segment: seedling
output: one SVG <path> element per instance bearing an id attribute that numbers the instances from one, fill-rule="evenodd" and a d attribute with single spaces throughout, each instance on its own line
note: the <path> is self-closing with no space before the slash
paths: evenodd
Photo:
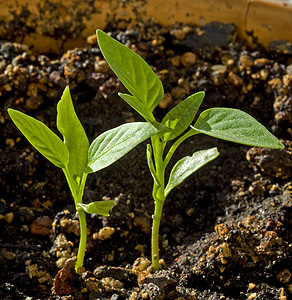
<path id="1" fill-rule="evenodd" d="M 147 145 L 147 159 L 149 168 L 153 178 L 153 198 L 155 202 L 155 209 L 152 230 L 152 264 L 155 271 L 159 269 L 159 228 L 163 206 L 166 198 L 171 191 L 197 170 L 217 157 L 219 153 L 216 147 L 210 149 L 198 151 L 179 160 L 172 169 L 167 184 L 165 180 L 165 170 L 176 149 L 189 137 L 199 134 L 205 134 L 217 138 L 241 144 L 278 149 L 284 148 L 283 144 L 262 125 L 248 114 L 237 109 L 217 107 L 208 109 L 202 112 L 193 125 L 191 125 L 204 97 L 204 92 L 199 92 L 190 96 L 168 112 L 159 125 L 165 129 L 150 137 L 152 143 Z M 135 53 L 100 30 L 97 30 L 97 38 L 102 53 L 111 68 L 132 95 L 120 93 L 118 95 L 133 108 L 149 123 L 159 126 L 153 114 L 154 109 L 162 99 L 164 94 L 162 83 L 145 61 Z M 168 142 L 173 144 L 166 148 Z"/>
<path id="2" fill-rule="evenodd" d="M 63 141 L 43 123 L 17 110 L 8 109 L 9 114 L 14 123 L 31 144 L 44 156 L 56 166 L 62 169 L 64 173 L 72 195 L 74 200 L 80 223 L 80 240 L 76 264 L 75 267 L 76 271 L 83 265 L 86 247 L 87 233 L 86 218 L 85 213 L 95 213 L 104 216 L 109 216 L 109 211 L 115 204 L 113 200 L 100 201 L 96 201 L 86 204 L 82 202 L 86 179 L 88 174 L 98 171 L 110 165 L 123 156 L 141 142 L 148 138 L 152 135 L 158 133 L 158 129 L 146 122 L 138 122 L 128 123 L 107 131 L 98 136 L 90 145 L 86 134 L 75 112 L 69 89 L 67 86 L 57 106 L 57 128 L 63 136 Z"/>

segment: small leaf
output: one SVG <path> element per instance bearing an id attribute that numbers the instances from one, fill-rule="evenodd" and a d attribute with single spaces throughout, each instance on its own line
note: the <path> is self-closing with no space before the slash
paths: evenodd
<path id="1" fill-rule="evenodd" d="M 238 109 L 226 108 L 211 108 L 201 113 L 195 124 L 192 128 L 199 132 L 210 136 L 229 141 L 242 144 L 260 147 L 264 147 L 278 149 L 284 148 L 284 145 L 261 124 L 248 114 Z"/>
<path id="2" fill-rule="evenodd" d="M 112 207 L 116 205 L 116 202 L 112 200 L 106 200 L 104 201 L 99 201 L 91 202 L 90 204 L 78 203 L 77 205 L 77 209 L 80 208 L 84 210 L 85 212 L 90 213 L 90 214 L 95 213 L 99 215 L 105 216 L 109 216 L 109 212 Z"/>
<path id="3" fill-rule="evenodd" d="M 170 191 L 184 181 L 188 177 L 193 173 L 206 164 L 211 161 L 218 157 L 219 153 L 216 147 L 209 149 L 196 152 L 191 156 L 184 157 L 176 163 L 171 172 L 168 183 L 165 189 L 165 198 L 169 193 Z"/>
<path id="4" fill-rule="evenodd" d="M 69 162 L 68 167 L 69 171 L 73 178 L 77 176 L 81 178 L 83 173 L 87 166 L 88 152 L 89 143 L 85 132 L 75 112 L 73 105 L 72 99 L 70 93 L 68 85 L 64 91 L 60 101 L 58 102 L 57 107 L 57 126 L 64 138 L 64 142 L 67 147 L 69 151 Z"/>
<path id="5" fill-rule="evenodd" d="M 104 168 L 108 166 L 116 161 L 127 153 L 137 145 L 153 135 L 159 133 L 157 129 L 149 123 L 145 122 L 135 122 L 133 123 L 128 123 L 107 131 L 96 138 L 92 143 L 89 148 L 88 155 L 88 168 L 86 172 L 89 173 L 95 172 Z"/>
<path id="6" fill-rule="evenodd" d="M 161 123 L 166 126 L 174 130 L 163 135 L 164 142 L 174 139 L 182 133 L 189 127 L 193 120 L 204 98 L 205 92 L 199 92 L 192 95 L 180 103 L 167 113 L 163 119 Z"/>
<path id="7" fill-rule="evenodd" d="M 159 181 L 156 175 L 156 171 L 154 165 L 152 157 L 152 148 L 150 144 L 147 144 L 146 152 L 147 156 L 147 161 L 149 168 L 151 174 L 155 183 L 156 183 L 156 185 L 160 187 L 162 185 L 159 182 Z"/>
<path id="8" fill-rule="evenodd" d="M 163 87 L 161 82 L 154 72 L 142 58 L 131 50 L 119 42 L 109 36 L 101 30 L 96 31 L 99 46 L 104 57 L 111 68 L 131 94 L 138 100 L 144 104 L 151 113 L 162 99 L 164 94 Z"/>
<path id="9" fill-rule="evenodd" d="M 31 144 L 35 148 L 44 156 L 51 162 L 58 167 L 63 168 L 67 166 L 69 159 L 69 153 L 67 148 L 59 137 L 53 132 L 43 123 L 21 112 L 12 109 L 8 109 L 8 112 L 12 120 L 18 128 Z"/>

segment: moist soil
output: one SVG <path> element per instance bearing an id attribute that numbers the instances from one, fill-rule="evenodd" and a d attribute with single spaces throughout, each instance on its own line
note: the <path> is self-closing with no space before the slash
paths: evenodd
<path id="1" fill-rule="evenodd" d="M 232 25 L 213 23 L 200 27 L 179 24 L 163 27 L 150 20 L 146 22 L 117 22 L 104 30 L 142 56 L 151 66 L 162 81 L 165 89 L 165 97 L 154 113 L 159 121 L 173 107 L 188 96 L 198 91 L 206 91 L 206 96 L 200 110 L 218 106 L 232 107 L 246 111 L 262 123 L 286 145 L 284 150 L 251 148 L 199 135 L 188 140 L 178 150 L 173 162 L 198 150 L 217 146 L 221 155 L 214 161 L 205 166 L 171 192 L 165 204 L 160 230 L 161 271 L 153 273 L 150 266 L 151 244 L 151 225 L 154 206 L 151 195 L 152 179 L 147 167 L 145 152 L 146 142 L 140 145 L 110 167 L 88 177 L 84 198 L 84 203 L 105 199 L 115 200 L 117 204 L 112 210 L 109 218 L 87 214 L 88 230 L 88 241 L 84 268 L 79 276 L 72 271 L 79 241 L 79 224 L 73 201 L 62 172 L 43 157 L 28 143 L 11 121 L 7 113 L 9 107 L 20 110 L 42 121 L 56 132 L 56 105 L 65 86 L 69 84 L 76 111 L 91 141 L 102 132 L 127 122 L 141 121 L 140 116 L 118 97 L 117 93 L 126 91 L 103 59 L 94 36 L 88 37 L 86 47 L 71 50 L 59 56 L 48 53 L 35 53 L 25 45 L 3 40 L 0 44 L 0 123 L 1 129 L 0 228 L 1 299 L 230 299 L 290 299 L 292 291 L 291 241 L 292 147 L 292 57 L 290 46 L 277 48 L 277 43 L 269 51 L 255 43 L 253 48 L 247 47 L 244 42 L 236 40 L 236 28 Z"/>

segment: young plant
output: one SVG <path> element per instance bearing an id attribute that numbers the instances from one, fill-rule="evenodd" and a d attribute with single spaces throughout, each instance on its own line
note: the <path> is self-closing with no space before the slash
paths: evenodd
<path id="1" fill-rule="evenodd" d="M 86 179 L 89 174 L 100 170 L 108 166 L 116 161 L 123 156 L 141 142 L 148 138 L 152 135 L 158 133 L 158 129 L 146 122 L 138 122 L 128 123 L 107 131 L 97 137 L 90 145 L 86 134 L 75 112 L 69 89 L 67 86 L 57 106 L 57 128 L 63 136 L 63 141 L 43 123 L 17 110 L 8 109 L 9 114 L 14 123 L 31 144 L 44 156 L 56 166 L 62 169 L 64 173 L 72 195 L 74 200 L 80 223 L 80 240 L 76 264 L 75 267 L 76 271 L 83 265 L 86 247 L 87 231 L 85 213 L 95 213 L 104 216 L 109 216 L 109 211 L 115 204 L 113 200 L 97 201 L 86 204 L 82 202 Z"/>
<path id="2" fill-rule="evenodd" d="M 217 107 L 203 111 L 192 126 L 191 125 L 204 97 L 204 92 L 199 92 L 190 96 L 168 112 L 159 125 L 164 127 L 164 131 L 151 136 L 151 144 L 147 144 L 147 159 L 149 168 L 153 178 L 153 198 L 155 202 L 155 209 L 152 230 L 152 264 L 155 271 L 159 269 L 159 228 L 163 206 L 166 198 L 171 191 L 193 173 L 203 166 L 216 158 L 220 154 L 216 148 L 198 151 L 179 160 L 172 169 L 167 183 L 165 179 L 165 170 L 176 149 L 189 137 L 199 134 L 205 134 L 217 138 L 237 143 L 254 146 L 280 149 L 285 146 L 263 126 L 248 114 L 237 109 Z M 109 65 L 124 85 L 132 95 L 119 93 L 120 97 L 139 113 L 146 121 L 158 125 L 152 112 L 162 99 L 164 94 L 162 83 L 153 71 L 142 58 L 132 51 L 100 30 L 97 30 L 97 37 L 100 49 Z M 169 142 L 173 144 L 169 147 L 165 148 Z"/>

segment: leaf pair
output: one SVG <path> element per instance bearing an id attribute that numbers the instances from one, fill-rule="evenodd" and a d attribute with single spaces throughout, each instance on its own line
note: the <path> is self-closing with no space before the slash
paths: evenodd
<path id="1" fill-rule="evenodd" d="M 150 124 L 145 122 L 137 122 L 125 124 L 113 129 L 107 131 L 96 138 L 89 147 L 89 143 L 85 132 L 75 112 L 69 90 L 67 86 L 58 104 L 57 109 L 58 113 L 57 118 L 57 127 L 62 134 L 65 141 L 63 141 L 43 123 L 21 112 L 12 109 L 8 109 L 8 113 L 15 124 L 33 146 L 50 161 L 58 167 L 63 168 L 68 168 L 70 174 L 81 178 L 84 172 L 90 173 L 95 172 L 104 168 L 116 161 L 140 143 L 154 134 L 158 133 L 158 130 Z"/>
<path id="2" fill-rule="evenodd" d="M 160 125 L 166 129 L 159 135 L 163 144 L 162 151 L 167 142 L 175 139 L 185 132 L 189 128 L 189 131 L 175 142 L 166 157 L 165 168 L 176 148 L 188 137 L 200 133 L 217 138 L 247 145 L 279 149 L 284 147 L 282 143 L 266 129 L 266 128 L 245 112 L 236 109 L 226 108 L 213 108 L 203 111 L 193 126 L 189 127 L 192 123 L 204 98 L 204 92 L 199 92 L 190 96 L 169 111 L 163 119 Z M 145 61 L 132 51 L 100 30 L 97 30 L 97 36 L 99 45 L 102 52 L 109 65 L 132 95 L 122 94 L 118 94 L 150 123 L 158 125 L 152 113 L 155 107 L 163 97 L 163 88 L 159 79 Z M 175 165 L 171 173 L 167 187 L 165 189 L 165 196 L 176 186 L 180 183 L 187 177 L 203 165 L 217 157 L 219 153 L 215 147 L 211 149 L 197 152 L 192 155 L 182 159 Z M 147 145 L 147 159 L 150 171 L 157 185 L 160 185 L 156 172 L 155 163 L 152 159 L 152 152 L 157 150 L 154 145 Z M 194 166 L 190 167 L 192 163 Z"/>
<path id="3" fill-rule="evenodd" d="M 63 141 L 51 130 L 43 123 L 17 110 L 8 109 L 8 113 L 15 124 L 31 144 L 44 156 L 56 166 L 62 168 L 65 174 L 76 204 L 81 202 L 82 199 L 75 200 L 77 194 L 82 195 L 85 182 L 81 184 L 87 173 L 92 173 L 100 170 L 108 166 L 116 161 L 127 153 L 137 145 L 154 134 L 158 134 L 159 130 L 147 122 L 137 122 L 125 124 L 113 129 L 107 131 L 96 138 L 89 147 L 88 138 L 75 112 L 69 89 L 67 86 L 57 106 L 57 128 L 63 136 Z M 104 215 L 104 211 L 100 208 L 108 204 L 95 202 L 90 206 L 80 206 L 86 211 L 91 213 L 95 207 L 95 212 Z M 108 212 L 108 208 L 110 205 L 104 209 Z"/>

